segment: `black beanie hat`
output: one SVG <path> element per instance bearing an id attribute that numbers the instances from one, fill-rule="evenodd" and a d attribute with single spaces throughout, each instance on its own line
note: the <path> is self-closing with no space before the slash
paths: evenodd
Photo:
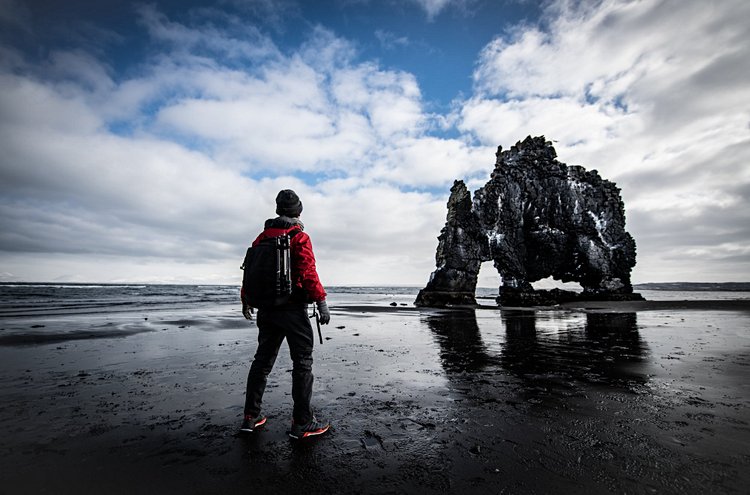
<path id="1" fill-rule="evenodd" d="M 303 205 L 298 196 L 293 190 L 286 189 L 279 192 L 276 198 L 276 202 L 277 206 L 276 211 L 277 215 L 292 217 L 299 217 L 303 209 Z"/>

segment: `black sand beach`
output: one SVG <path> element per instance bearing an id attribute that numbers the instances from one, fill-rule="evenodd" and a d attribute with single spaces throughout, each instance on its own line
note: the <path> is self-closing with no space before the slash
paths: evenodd
<path id="1" fill-rule="evenodd" d="M 330 420 L 334 427 L 328 436 L 297 444 L 287 437 L 291 410 L 290 359 L 283 351 L 270 377 L 265 403 L 268 425 L 249 436 L 238 435 L 246 375 L 255 344 L 255 325 L 244 320 L 237 305 L 141 309 L 137 311 L 15 315 L 7 311 L 0 318 L 0 424 L 2 431 L 0 494 L 74 493 L 299 493 L 747 493 L 750 485 L 750 301 L 601 303 L 533 310 L 508 309 L 448 310 L 415 309 L 407 295 L 338 298 L 331 296 L 332 324 L 323 328 L 325 343 L 316 347 L 314 403 L 319 416 Z"/>

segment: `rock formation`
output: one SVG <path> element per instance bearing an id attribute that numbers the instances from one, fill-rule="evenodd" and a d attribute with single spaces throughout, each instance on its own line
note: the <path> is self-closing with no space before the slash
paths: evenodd
<path id="1" fill-rule="evenodd" d="M 498 303 L 505 306 L 549 304 L 576 299 L 642 299 L 631 291 L 630 273 L 635 263 L 635 241 L 625 230 L 624 206 L 615 184 L 600 177 L 597 172 L 559 162 L 552 144 L 542 136 L 528 138 L 505 151 L 498 147 L 496 164 L 488 183 L 474 193 L 473 201 L 463 181 L 455 181 L 448 202 L 447 221 L 440 234 L 436 257 L 437 268 L 415 302 L 417 306 L 476 305 L 475 294 L 477 278 L 482 262 L 492 260 L 502 279 L 502 285 L 499 289 Z M 583 290 L 580 294 L 562 290 L 535 291 L 530 283 L 550 277 L 565 282 L 579 282 Z"/>

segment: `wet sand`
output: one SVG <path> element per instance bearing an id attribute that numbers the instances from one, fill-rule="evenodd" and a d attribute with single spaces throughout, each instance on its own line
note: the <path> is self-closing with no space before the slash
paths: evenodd
<path id="1" fill-rule="evenodd" d="M 329 435 L 309 442 L 292 442 L 287 436 L 291 410 L 291 361 L 283 350 L 270 377 L 264 404 L 270 422 L 252 435 L 238 435 L 246 374 L 255 345 L 256 327 L 242 318 L 237 307 L 98 315 L 0 319 L 0 432 L 0 494 L 43 493 L 294 493 L 747 493 L 750 482 L 750 308 L 749 302 L 600 303 L 533 310 L 485 308 L 444 310 L 416 309 L 409 298 L 394 295 L 395 307 L 384 301 L 332 302 L 333 324 L 323 327 L 324 345 L 316 344 L 314 404 L 319 416 L 332 420 L 333 428 Z"/>

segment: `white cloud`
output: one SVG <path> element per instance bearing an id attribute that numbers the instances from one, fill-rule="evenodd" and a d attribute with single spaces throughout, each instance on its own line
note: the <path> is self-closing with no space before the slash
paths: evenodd
<path id="1" fill-rule="evenodd" d="M 394 33 L 380 29 L 378 29 L 373 33 L 383 49 L 390 50 L 400 47 L 408 47 L 411 43 L 407 36 L 399 36 Z"/>
<path id="2" fill-rule="evenodd" d="M 141 21 L 153 39 L 167 43 L 173 49 L 181 53 L 188 59 L 199 59 L 213 55 L 219 55 L 227 62 L 252 62 L 260 60 L 278 58 L 280 54 L 276 46 L 254 26 L 240 22 L 237 18 L 227 17 L 223 28 L 218 28 L 209 23 L 197 29 L 170 20 L 152 5 L 143 3 L 138 9 Z"/>
<path id="3" fill-rule="evenodd" d="M 295 188 L 306 205 L 303 218 L 308 224 L 326 283 L 422 283 L 431 270 L 436 236 L 444 217 L 444 198 L 400 190 L 403 184 L 418 184 L 387 161 L 413 155 L 409 167 L 419 168 L 414 151 L 426 143 L 449 148 L 458 159 L 467 157 L 467 147 L 423 136 L 431 117 L 422 111 L 420 90 L 413 75 L 354 61 L 352 45 L 319 28 L 298 51 L 282 55 L 267 38 L 260 40 L 261 51 L 230 44 L 246 42 L 215 30 L 176 24 L 149 7 L 142 12 L 150 33 L 165 45 L 129 78 L 115 78 L 105 63 L 84 51 L 55 51 L 45 63 L 35 66 L 18 57 L 0 73 L 1 183 L 0 215 L 4 228 L 0 236 L 3 271 L 28 280 L 169 281 L 238 281 L 237 260 L 267 218 L 273 216 L 275 194 L 282 188 Z M 253 61 L 247 68 L 234 65 L 232 57 Z M 230 59 L 207 56 L 226 50 Z M 294 177 L 301 173 L 314 174 L 317 180 Z M 409 149 L 401 153 L 396 149 L 401 143 Z"/>
<path id="4" fill-rule="evenodd" d="M 422 8 L 424 9 L 426 13 L 429 20 L 433 19 L 454 0 L 412 0 L 416 3 Z"/>
<path id="5" fill-rule="evenodd" d="M 613 106 L 592 105 L 571 97 L 550 98 L 532 97 L 526 99 L 505 101 L 480 97 L 476 97 L 467 101 L 461 110 L 461 120 L 458 125 L 461 130 L 474 133 L 481 142 L 503 144 L 507 147 L 526 135 L 544 135 L 555 142 L 556 150 L 565 150 L 568 155 L 575 153 L 580 156 L 585 150 L 598 149 L 601 143 L 610 140 L 616 130 L 627 128 L 638 130 L 639 122 L 633 119 L 631 114 L 621 111 Z"/>
<path id="6" fill-rule="evenodd" d="M 336 105 L 367 116 L 376 138 L 386 140 L 402 135 L 414 135 L 425 128 L 425 116 L 422 112 L 420 91 L 414 76 L 409 73 L 379 70 L 374 64 L 363 64 L 358 66 L 344 69 L 332 75 L 331 89 Z"/>
<path id="7" fill-rule="evenodd" d="M 494 148 L 472 146 L 461 140 L 430 137 L 404 138 L 397 142 L 397 146 L 387 150 L 377 159 L 373 168 L 364 174 L 364 178 L 371 180 L 383 179 L 398 184 L 408 185 L 414 187 L 444 187 L 446 201 L 449 194 L 449 187 L 456 178 L 470 180 L 478 176 L 483 183 L 487 181 L 489 172 L 494 166 Z"/>
<path id="8" fill-rule="evenodd" d="M 90 93 L 99 94 L 108 93 L 115 87 L 110 75 L 111 70 L 90 54 L 80 51 L 54 51 L 50 56 L 50 62 L 45 71 L 46 76 L 68 82 L 60 85 L 67 90 L 82 93 Z"/>
<path id="9" fill-rule="evenodd" d="M 713 3 L 669 0 L 632 2 L 607 0 L 597 3 L 561 1 L 550 4 L 544 24 L 519 26 L 507 36 L 497 38 L 483 50 L 474 76 L 476 93 L 460 107 L 458 127 L 476 136 L 483 144 L 510 144 L 528 134 L 543 134 L 555 141 L 560 160 L 598 169 L 605 178 L 614 179 L 621 188 L 629 218 L 628 227 L 638 243 L 639 263 L 634 274 L 635 280 L 685 279 L 678 273 L 685 268 L 677 256 L 658 264 L 652 262 L 664 248 L 662 235 L 671 236 L 669 248 L 686 255 L 690 249 L 707 250 L 705 238 L 685 239 L 682 218 L 701 223 L 718 215 L 737 226 L 747 223 L 750 145 L 750 86 L 746 83 L 750 68 L 750 4 L 741 0 Z M 711 239 L 710 244 L 747 243 L 747 230 L 734 227 Z M 701 267 L 699 258 L 683 258 L 696 261 L 689 274 L 694 278 L 713 278 L 716 267 L 708 262 Z M 746 258 L 738 267 L 747 278 L 750 261 Z"/>
<path id="10" fill-rule="evenodd" d="M 427 114 L 418 81 L 413 74 L 360 59 L 355 45 L 318 26 L 296 50 L 281 50 L 265 34 L 230 17 L 192 25 L 178 23 L 149 6 L 141 8 L 142 24 L 150 34 L 149 59 L 119 75 L 103 59 L 83 50 L 54 50 L 43 63 L 33 63 L 11 48 L 0 46 L 0 192 L 0 257 L 2 278 L 126 281 L 238 282 L 238 260 L 267 217 L 273 216 L 276 191 L 293 187 L 301 196 L 324 282 L 331 284 L 423 284 L 433 269 L 436 238 L 444 221 L 448 189 L 455 178 L 466 178 L 472 188 L 483 184 L 493 164 L 496 145 L 508 146 L 529 134 L 544 134 L 555 141 L 561 160 L 595 168 L 621 186 L 628 213 L 628 226 L 638 242 L 639 261 L 634 280 L 720 280 L 748 273 L 750 162 L 750 88 L 746 83 L 750 56 L 746 1 L 713 5 L 696 2 L 562 2 L 551 4 L 544 27 L 520 26 L 509 37 L 496 39 L 479 55 L 474 94 L 457 103 L 451 115 Z M 429 16 L 438 15 L 450 2 L 421 2 Z M 430 135 L 435 129 L 453 131 L 452 124 L 465 135 L 449 138 Z M 265 8 L 265 0 L 247 8 Z M 686 259 L 692 268 L 683 277 Z"/>
<path id="11" fill-rule="evenodd" d="M 265 51 L 275 54 L 274 59 L 257 61 L 248 69 L 238 69 L 214 59 L 196 58 L 194 51 L 186 51 L 185 47 L 207 45 L 219 50 L 224 44 L 204 41 L 216 38 L 213 30 L 203 31 L 172 23 L 156 12 L 148 9 L 145 14 L 150 30 L 168 39 L 182 42 L 167 56 L 160 57 L 148 75 L 139 80 L 124 81 L 106 106 L 112 116 L 139 119 L 138 115 L 128 115 L 125 109 L 147 105 L 160 97 L 162 102 L 154 116 L 157 131 L 182 136 L 184 141 L 193 141 L 213 149 L 216 158 L 253 170 L 291 171 L 296 170 L 333 172 L 360 168 L 367 150 L 400 135 L 415 135 L 426 126 L 419 88 L 412 74 L 383 70 L 373 63 L 354 63 L 355 52 L 351 44 L 318 27 L 296 53 L 282 55 L 273 47 Z M 260 45 L 269 46 L 273 43 L 265 38 Z"/>
<path id="12" fill-rule="evenodd" d="M 424 284 L 434 267 L 434 252 L 440 227 L 445 218 L 445 198 L 436 199 L 429 194 L 414 192 L 403 192 L 397 187 L 387 185 L 357 186 L 351 189 L 341 185 L 324 183 L 314 187 L 302 187 L 300 194 L 306 204 L 303 219 L 309 226 L 319 264 L 321 275 L 336 285 L 356 283 L 368 285 L 377 284 Z"/>

